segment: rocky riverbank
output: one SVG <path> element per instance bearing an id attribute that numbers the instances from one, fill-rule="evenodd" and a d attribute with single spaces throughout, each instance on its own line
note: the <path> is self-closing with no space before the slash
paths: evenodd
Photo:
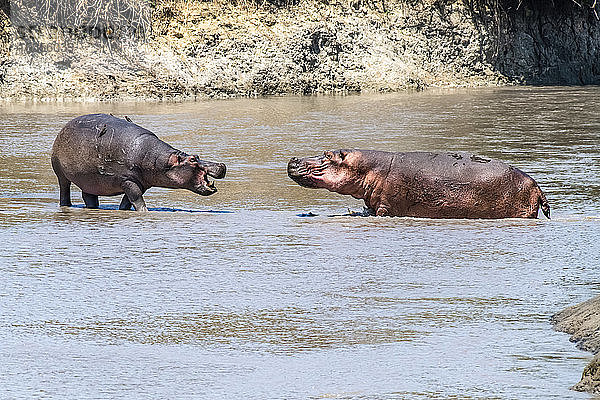
<path id="1" fill-rule="evenodd" d="M 573 390 L 591 392 L 589 393 L 600 394 L 600 295 L 588 301 L 568 308 L 560 312 L 553 317 L 553 321 L 557 330 L 571 334 L 571 341 L 576 343 L 576 346 L 581 349 L 596 354 L 592 360 L 584 370 L 581 381 L 572 387 Z"/>
<path id="2" fill-rule="evenodd" d="M 532 0 L 515 2 L 506 0 L 475 3 L 471 0 L 377 1 L 350 0 L 334 3 L 328 1 L 308 0 L 283 4 L 181 0 L 155 1 L 151 8 L 144 38 L 114 34 L 111 27 L 102 26 L 98 29 L 73 29 L 63 23 L 20 26 L 14 17 L 15 9 L 5 5 L 0 13 L 0 91 L 3 99 L 45 100 L 187 99 L 217 97 L 413 90 L 435 87 L 501 85 L 518 83 L 583 84 L 599 83 L 600 26 L 591 9 L 568 0 L 553 1 L 552 5 Z"/>

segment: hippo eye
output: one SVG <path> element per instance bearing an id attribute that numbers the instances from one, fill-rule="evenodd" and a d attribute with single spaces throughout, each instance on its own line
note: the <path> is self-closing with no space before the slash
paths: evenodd
<path id="1" fill-rule="evenodd" d="M 329 151 L 325 151 L 327 152 L 324 152 L 325 157 L 330 160 L 334 159 L 333 158 L 333 153 Z"/>

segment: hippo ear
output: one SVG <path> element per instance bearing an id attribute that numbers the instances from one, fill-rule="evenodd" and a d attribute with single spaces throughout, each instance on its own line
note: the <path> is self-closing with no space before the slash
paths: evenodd
<path id="1" fill-rule="evenodd" d="M 341 159 L 344 160 L 347 155 L 349 154 L 349 151 L 344 149 L 342 149 L 339 151 Z"/>

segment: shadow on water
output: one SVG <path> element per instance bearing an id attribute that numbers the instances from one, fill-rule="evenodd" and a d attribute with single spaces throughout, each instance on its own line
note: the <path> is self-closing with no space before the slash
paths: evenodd
<path id="1" fill-rule="evenodd" d="M 432 221 L 496 221 L 500 220 L 509 221 L 532 221 L 549 220 L 551 219 L 543 217 L 535 219 L 508 218 L 502 219 L 468 219 L 430 218 L 403 217 L 377 217 L 377 219 L 381 218 L 386 219 L 399 220 Z M 365 208 L 361 211 L 355 211 L 348 209 L 347 213 L 321 215 L 313 212 L 312 211 L 296 214 L 297 217 L 304 218 L 322 217 L 327 218 L 350 217 L 376 217 L 369 209 Z M 597 217 L 589 217 L 589 216 L 583 219 L 594 219 Z M 575 220 L 581 220 L 581 217 L 576 217 Z"/>
<path id="2" fill-rule="evenodd" d="M 157 212 L 174 212 L 197 213 L 222 214 L 229 214 L 234 213 L 234 211 L 222 210 L 196 210 L 184 209 L 165 207 L 156 207 L 152 208 L 148 208 L 148 211 Z M 118 205 L 101 205 L 97 208 L 100 210 L 114 210 L 121 211 Z M 83 209 L 87 209 L 82 203 L 77 205 L 73 205 L 72 208 Z"/>
<path id="3" fill-rule="evenodd" d="M 361 211 L 353 211 L 349 209 L 347 213 L 341 214 L 329 214 L 325 217 L 369 217 L 374 215 L 369 209 L 365 208 Z M 309 211 L 304 213 L 296 214 L 296 216 L 304 218 L 311 217 L 316 217 L 321 215 Z"/>

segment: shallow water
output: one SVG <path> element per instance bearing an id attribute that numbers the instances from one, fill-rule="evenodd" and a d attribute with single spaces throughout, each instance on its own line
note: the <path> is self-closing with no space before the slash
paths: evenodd
<path id="1" fill-rule="evenodd" d="M 565 334 L 554 332 L 549 319 L 554 312 L 599 293 L 596 269 L 600 260 L 600 150 L 600 88 L 508 88 L 339 97 L 295 97 L 170 104 L 0 104 L 0 334 L 0 398 L 181 398 L 379 398 L 479 398 L 508 399 L 589 398 L 567 388 L 577 382 L 590 355 L 576 350 Z M 535 177 L 550 201 L 553 219 L 485 221 L 329 216 L 362 210 L 361 202 L 346 196 L 299 187 L 286 176 L 287 159 L 342 147 L 372 148 L 384 150 L 470 151 L 509 162 Z M 153 188 L 144 196 L 151 213 L 115 211 L 119 198 L 101 198 L 102 210 L 84 210 L 78 189 L 72 191 L 75 208 L 58 208 L 58 187 L 49 163 L 49 150 L 58 131 L 71 117 L 90 112 L 125 114 L 178 148 L 228 165 L 227 179 L 216 182 L 220 192 L 205 198 L 188 192 Z"/>

